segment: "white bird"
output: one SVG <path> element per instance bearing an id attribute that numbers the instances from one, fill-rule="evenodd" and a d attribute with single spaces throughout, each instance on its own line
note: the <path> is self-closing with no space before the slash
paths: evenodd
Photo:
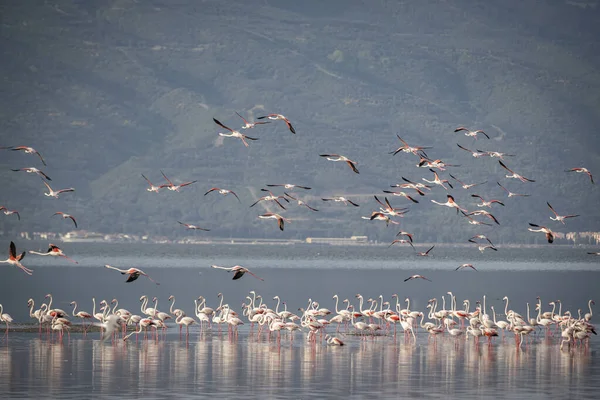
<path id="1" fill-rule="evenodd" d="M 258 218 L 265 219 L 276 219 L 278 222 L 279 229 L 283 231 L 284 229 L 284 223 L 287 222 L 289 223 L 292 220 L 288 219 L 287 219 L 276 213 L 272 213 L 270 212 L 258 216 Z"/>
<path id="2" fill-rule="evenodd" d="M 545 233 L 548 243 L 553 243 L 554 239 L 554 233 L 548 228 L 544 226 L 540 226 L 535 224 L 529 223 L 530 226 L 540 229 L 536 229 L 528 228 L 529 231 L 534 232 L 540 232 Z"/>
<path id="3" fill-rule="evenodd" d="M 248 269 L 241 266 L 237 265 L 233 267 L 224 267 L 215 265 L 211 265 L 212 268 L 221 269 L 226 270 L 230 272 L 235 272 L 234 276 L 233 276 L 232 280 L 236 280 L 241 278 L 245 273 L 248 273 L 258 279 L 262 281 L 264 281 L 264 279 L 259 277 L 250 271 Z"/>
<path id="4" fill-rule="evenodd" d="M 550 217 L 551 220 L 558 221 L 562 223 L 562 224 L 566 224 L 565 223 L 564 219 L 577 217 L 580 215 L 566 215 L 562 216 L 558 214 L 550 204 L 551 203 L 547 202 L 548 207 L 550 208 L 553 213 L 554 213 L 555 217 Z"/>
<path id="5" fill-rule="evenodd" d="M 344 156 L 336 154 L 322 154 L 319 156 L 324 157 L 328 160 L 333 161 L 341 161 L 346 162 L 349 166 L 355 173 L 359 174 L 359 172 L 356 166 L 357 162 L 351 160 Z"/>
<path id="6" fill-rule="evenodd" d="M 229 130 L 232 133 L 228 134 L 219 132 L 219 136 L 228 137 L 235 137 L 241 139 L 241 140 L 246 147 L 250 146 L 247 144 L 246 139 L 251 140 L 258 140 L 258 138 L 249 137 L 249 136 L 243 134 L 236 130 L 234 130 L 226 126 L 219 121 L 214 118 L 213 117 L 213 121 L 217 124 L 225 129 Z"/>
<path id="7" fill-rule="evenodd" d="M 128 279 L 125 281 L 126 283 L 135 281 L 137 279 L 141 276 L 145 276 L 146 277 L 157 285 L 161 284 L 155 281 L 151 278 L 151 277 L 141 270 L 136 268 L 130 268 L 126 270 L 117 268 L 106 264 L 105 267 L 111 269 L 115 270 L 119 272 L 123 275 L 128 275 Z"/>
<path id="8" fill-rule="evenodd" d="M 6 260 L 0 261 L 0 263 L 7 263 L 18 267 L 26 273 L 31 276 L 33 271 L 23 266 L 20 261 L 26 256 L 26 251 L 18 255 L 17 256 L 15 243 L 11 241 L 9 247 L 9 258 Z"/>
<path id="9" fill-rule="evenodd" d="M 26 167 L 28 168 L 12 169 L 12 171 L 16 172 L 23 171 L 29 173 L 34 173 L 45 179 L 49 181 L 51 181 L 50 177 L 49 177 L 42 171 L 34 167 Z"/>
<path id="10" fill-rule="evenodd" d="M 51 197 L 58 198 L 61 193 L 70 192 L 72 192 L 76 190 L 73 188 L 62 189 L 57 191 L 55 191 L 51 188 L 47 182 L 43 181 L 43 182 L 48 189 L 49 191 L 48 193 L 44 193 L 46 196 Z"/>
<path id="11" fill-rule="evenodd" d="M 459 210 L 467 213 L 469 212 L 465 209 L 461 208 L 455 201 L 452 195 L 447 195 L 447 202 L 443 203 L 438 202 L 435 200 L 430 200 L 434 203 L 442 206 L 446 206 L 452 208 L 457 208 L 457 214 Z"/>
<path id="12" fill-rule="evenodd" d="M 456 133 L 456 132 L 465 131 L 465 136 L 471 137 L 475 137 L 473 138 L 477 139 L 477 135 L 480 133 L 484 135 L 487 139 L 490 139 L 488 135 L 482 130 L 478 130 L 472 131 L 467 128 L 463 126 L 461 126 L 457 128 L 453 131 Z"/>

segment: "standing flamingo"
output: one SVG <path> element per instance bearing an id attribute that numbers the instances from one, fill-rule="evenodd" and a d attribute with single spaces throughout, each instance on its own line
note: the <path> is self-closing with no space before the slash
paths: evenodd
<path id="1" fill-rule="evenodd" d="M 4 322 L 6 325 L 6 331 L 5 335 L 8 336 L 9 328 L 9 323 L 11 323 L 13 322 L 13 318 L 8 314 L 7 313 L 3 313 L 3 306 L 4 305 L 0 304 L 0 322 Z"/>
<path id="2" fill-rule="evenodd" d="M 86 335 L 87 331 L 87 327 L 86 326 L 85 321 L 92 318 L 92 315 L 84 311 L 75 312 L 77 308 L 77 301 L 73 301 L 69 304 L 74 307 L 72 313 L 73 316 L 82 320 L 82 323 L 84 331 L 84 335 Z"/>

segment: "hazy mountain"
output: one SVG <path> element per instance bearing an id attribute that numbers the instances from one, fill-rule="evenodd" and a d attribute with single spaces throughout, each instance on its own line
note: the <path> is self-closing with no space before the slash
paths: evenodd
<path id="1" fill-rule="evenodd" d="M 560 232 L 600 230 L 599 189 L 585 175 L 563 172 L 568 168 L 584 166 L 600 175 L 600 141 L 596 134 L 600 121 L 599 1 L 442 1 L 425 3 L 414 1 L 120 1 L 99 7 L 84 1 L 22 2 L 0 5 L 3 41 L 0 85 L 1 145 L 29 145 L 40 151 L 47 161 L 47 168 L 34 156 L 5 150 L 0 153 L 1 204 L 20 211 L 22 220 L 2 215 L 0 229 L 9 238 L 22 231 L 70 231 L 70 221 L 50 216 L 57 210 L 75 215 L 82 230 L 158 234 L 174 237 L 188 234 L 176 221 L 184 221 L 212 229 L 197 235 L 302 238 L 309 236 L 367 236 L 390 242 L 399 228 L 415 232 L 420 241 L 463 241 L 474 233 L 485 232 L 503 242 L 543 243 L 543 235 L 527 232 L 527 221 L 546 225 Z M 400 146 L 396 133 L 412 145 L 433 146 L 426 154 L 460 166 L 439 173 L 448 180 L 448 172 L 466 182 L 489 182 L 468 192 L 456 186 L 451 192 L 458 203 L 470 210 L 477 208 L 469 193 L 505 200 L 506 206 L 489 209 L 501 222 L 500 227 L 471 227 L 452 210 L 434 205 L 429 200 L 445 201 L 446 192 L 437 186 L 415 205 L 399 197 L 389 198 L 393 205 L 411 207 L 399 226 L 360 219 L 379 207 L 372 197 L 405 177 L 415 181 L 433 178 L 427 168 L 416 168 L 418 158 L 410 154 L 387 154 Z M 283 214 L 292 220 L 281 233 L 274 222 L 256 219 L 262 212 L 278 210 L 271 204 L 250 207 L 267 183 L 294 183 L 314 188 L 297 194 L 319 213 L 291 204 Z M 281 120 L 243 132 L 258 139 L 246 148 L 238 139 L 220 137 L 213 117 L 238 130 L 242 122 L 235 110 L 249 120 L 274 111 L 290 118 L 298 134 L 292 135 Z M 502 151 L 516 156 L 504 159 L 509 168 L 537 182 L 528 184 L 505 178 L 496 158 L 475 159 L 455 144 L 473 149 Z M 52 189 L 77 188 L 58 199 L 44 197 L 44 186 L 36 176 L 9 168 L 39 167 L 50 176 Z M 176 183 L 199 180 L 179 192 L 147 193 L 142 173 L 156 184 L 164 183 L 160 169 Z M 333 163 L 318 156 L 323 153 L 340 153 L 358 162 L 359 175 L 342 163 Z M 460 125 L 484 129 L 492 138 L 474 140 L 452 130 Z M 361 205 L 357 208 L 322 202 L 319 198 L 345 194 Z M 547 200 L 562 214 L 582 214 L 565 225 L 551 221 Z M 243 202 L 216 194 L 202 195 L 213 186 L 235 190 Z M 496 181 L 516 192 L 532 194 L 531 198 L 506 198 Z"/>

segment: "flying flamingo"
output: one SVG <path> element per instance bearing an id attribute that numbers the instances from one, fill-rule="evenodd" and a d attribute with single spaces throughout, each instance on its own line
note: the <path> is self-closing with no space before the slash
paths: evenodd
<path id="1" fill-rule="evenodd" d="M 412 244 L 413 240 L 413 234 L 412 234 L 408 232 L 403 231 L 399 231 L 396 235 L 396 237 L 400 236 L 404 236 L 408 237 L 409 240 Z"/>
<path id="2" fill-rule="evenodd" d="M 455 177 L 451 174 L 448 175 L 459 183 L 460 183 L 463 189 L 467 190 L 473 187 L 487 183 L 487 181 L 482 182 L 480 183 L 466 184 Z"/>
<path id="3" fill-rule="evenodd" d="M 403 216 L 409 210 L 406 208 L 396 208 L 392 207 L 390 203 L 387 198 L 387 197 L 384 198 L 385 204 L 378 199 L 376 195 L 374 195 L 375 200 L 381 205 L 380 209 L 381 213 L 392 216 Z"/>
<path id="4" fill-rule="evenodd" d="M 174 185 L 167 177 L 161 169 L 161 173 L 166 180 L 167 180 L 168 184 L 160 186 L 163 187 L 167 187 L 168 190 L 175 191 L 179 192 L 179 189 L 186 186 L 190 185 L 196 182 L 197 182 L 197 180 L 186 182 L 183 183 L 178 185 Z"/>
<path id="5" fill-rule="evenodd" d="M 304 206 L 313 211 L 320 211 L 310 206 L 305 202 L 301 200 L 296 198 L 285 192 L 283 194 L 291 199 L 296 201 L 299 206 Z"/>
<path id="6" fill-rule="evenodd" d="M 77 264 L 79 263 L 65 255 L 61 249 L 57 246 L 53 244 L 49 244 L 49 248 L 48 248 L 47 252 L 43 253 L 31 250 L 30 249 L 29 253 L 43 256 L 57 256 L 65 258 L 70 261 Z"/>
<path id="7" fill-rule="evenodd" d="M 411 153 L 418 156 L 418 152 L 423 152 L 423 154 L 426 154 L 422 151 L 425 149 L 430 149 L 433 147 L 415 146 L 413 147 L 408 145 L 397 133 L 396 135 L 403 145 L 395 150 L 389 153 L 395 155 L 399 152 Z"/>
<path id="8" fill-rule="evenodd" d="M 480 133 L 484 135 L 487 139 L 490 139 L 488 135 L 482 130 L 478 130 L 472 131 L 467 128 L 463 126 L 458 127 L 454 130 L 455 134 L 456 132 L 465 131 L 465 136 L 469 137 L 473 137 L 477 140 L 477 135 Z"/>
<path id="9" fill-rule="evenodd" d="M 356 207 L 359 207 L 359 205 L 346 198 L 342 196 L 336 196 L 338 197 L 326 198 L 322 198 L 323 201 L 327 201 L 342 202 L 346 205 L 348 205 L 348 203 Z"/>
<path id="10" fill-rule="evenodd" d="M 426 168 L 437 168 L 441 171 L 443 171 L 448 167 L 457 167 L 461 165 L 459 165 L 447 164 L 440 159 L 432 160 L 426 157 L 422 157 L 417 165 L 417 167 Z"/>
<path id="11" fill-rule="evenodd" d="M 226 270 L 230 272 L 235 272 L 234 276 L 233 276 L 232 280 L 236 280 L 241 278 L 245 273 L 248 273 L 258 279 L 262 281 L 264 281 L 264 279 L 259 277 L 250 271 L 248 269 L 241 266 L 237 265 L 233 267 L 224 267 L 215 265 L 211 265 L 212 268 L 221 269 Z"/>
<path id="12" fill-rule="evenodd" d="M 351 160 L 344 156 L 336 154 L 322 154 L 319 156 L 324 157 L 328 160 L 333 161 L 341 161 L 346 162 L 351 169 L 356 173 L 359 174 L 359 172 L 356 166 L 357 162 Z"/>
<path id="13" fill-rule="evenodd" d="M 289 130 L 294 134 L 296 133 L 295 130 L 290 122 L 284 115 L 280 114 L 267 114 L 269 115 L 259 117 L 256 119 L 262 119 L 267 118 L 270 120 L 283 120 L 286 124 Z"/>
<path id="14" fill-rule="evenodd" d="M 488 153 L 479 151 L 479 150 L 475 152 L 464 147 L 459 144 L 457 144 L 458 147 L 466 151 L 471 153 L 474 158 L 479 158 L 485 156 L 489 156 L 489 154 Z"/>
<path id="15" fill-rule="evenodd" d="M 11 170 L 15 172 L 23 171 L 29 173 L 34 173 L 45 179 L 49 181 L 51 181 L 50 177 L 49 177 L 42 171 L 36 168 L 32 167 L 27 167 L 29 168 L 11 169 Z"/>
<path id="16" fill-rule="evenodd" d="M 528 224 L 532 227 L 538 228 L 540 229 L 536 229 L 528 228 L 529 231 L 534 232 L 541 232 L 545 233 L 548 243 L 553 243 L 554 239 L 554 233 L 548 228 L 544 226 L 540 226 L 535 224 L 530 223 Z"/>
<path id="17" fill-rule="evenodd" d="M 512 197 L 520 196 L 521 197 L 528 197 L 531 195 L 527 194 L 521 194 L 515 193 L 510 191 L 504 187 L 498 182 L 497 181 L 498 186 L 500 186 L 507 194 L 509 198 Z"/>
<path id="18" fill-rule="evenodd" d="M 402 239 L 396 239 L 391 242 L 391 244 L 387 247 L 390 247 L 396 243 L 404 244 L 405 243 L 409 244 L 414 250 L 414 246 L 410 240 Z"/>
<path id="19" fill-rule="evenodd" d="M 240 202 L 241 202 L 239 198 L 236 193 L 231 190 L 218 188 L 217 187 L 213 187 L 204 194 L 204 196 L 214 191 L 218 191 L 218 193 L 225 196 L 229 194 L 233 194 L 238 200 Z"/>
<path id="20" fill-rule="evenodd" d="M 370 217 L 360 217 L 363 219 L 374 220 L 378 220 L 385 221 L 387 227 L 390 223 L 395 224 L 399 224 L 399 222 L 391 220 L 389 216 L 382 212 L 378 212 L 376 211 L 372 213 Z"/>
<path id="21" fill-rule="evenodd" d="M 44 193 L 46 196 L 51 197 L 58 198 L 61 193 L 68 192 L 72 192 L 76 190 L 73 188 L 62 189 L 57 191 L 55 191 L 51 188 L 47 182 L 43 181 L 43 182 L 48 189 L 49 191 L 49 193 Z"/>
<path id="22" fill-rule="evenodd" d="M 279 228 L 282 232 L 284 229 L 284 223 L 287 222 L 289 223 L 290 221 L 291 220 L 287 219 L 276 213 L 273 213 L 269 212 L 258 216 L 258 218 L 265 219 L 277 219 Z"/>
<path id="23" fill-rule="evenodd" d="M 456 271 L 466 268 L 470 268 L 476 271 L 478 270 L 473 266 L 473 264 L 466 263 L 459 266 L 454 270 Z"/>
<path id="24" fill-rule="evenodd" d="M 72 215 L 64 213 L 65 212 L 56 212 L 51 216 L 58 215 L 62 216 L 63 219 L 67 219 L 68 218 L 72 220 L 76 228 L 78 227 L 77 223 L 75 219 Z"/>
<path id="25" fill-rule="evenodd" d="M 142 177 L 146 180 L 149 185 L 149 186 L 146 190 L 149 192 L 154 192 L 158 193 L 161 188 L 169 186 L 166 184 L 158 186 L 154 185 L 145 175 L 141 174 Z"/>
<path id="26" fill-rule="evenodd" d="M 18 211 L 14 210 L 7 210 L 9 209 L 4 206 L 1 206 L 0 209 L 0 211 L 3 211 L 5 215 L 9 215 L 16 214 L 18 218 L 19 221 L 20 219 L 20 215 Z"/>
<path id="27" fill-rule="evenodd" d="M 431 247 L 426 251 L 424 252 L 417 252 L 416 255 L 421 256 L 429 256 L 429 252 L 435 247 L 435 245 Z"/>
<path id="28" fill-rule="evenodd" d="M 196 225 L 189 224 L 178 221 L 176 221 L 180 224 L 184 226 L 188 229 L 191 230 L 195 230 L 210 231 L 210 229 L 202 228 Z"/>
<path id="29" fill-rule="evenodd" d="M 479 150 L 477 149 L 478 152 L 482 152 L 485 153 L 492 158 L 498 158 L 503 160 L 505 156 L 506 157 L 512 157 L 515 155 L 500 152 L 490 151 L 485 151 Z"/>
<path id="30" fill-rule="evenodd" d="M 490 245 L 494 246 L 493 244 L 487 236 L 483 234 L 479 234 L 472 237 L 468 240 L 469 242 L 476 243 L 473 239 L 479 239 L 486 240 L 488 241 Z"/>
<path id="31" fill-rule="evenodd" d="M 432 281 L 424 276 L 420 275 L 412 275 L 404 280 L 404 282 L 406 282 L 410 280 L 417 279 L 421 279 L 428 280 L 426 281 L 432 282 Z"/>
<path id="32" fill-rule="evenodd" d="M 451 187 L 449 188 L 454 188 L 453 187 L 449 182 L 447 179 L 441 180 L 443 179 L 440 179 L 437 173 L 432 169 L 429 170 L 434 174 L 434 180 L 432 181 L 422 178 L 422 180 L 428 183 L 435 184 L 442 186 L 445 190 L 449 190 L 444 186 L 444 183 L 449 183 L 447 184 Z"/>
<path id="33" fill-rule="evenodd" d="M 0 263 L 7 263 L 18 267 L 26 273 L 31 276 L 33 271 L 23 266 L 20 261 L 25 257 L 26 253 L 25 251 L 18 256 L 16 252 L 16 248 L 15 244 L 11 240 L 9 248 L 9 258 L 6 260 L 0 261 Z"/>
<path id="34" fill-rule="evenodd" d="M 246 120 L 243 116 L 236 112 L 236 113 L 239 117 L 243 119 L 244 123 L 244 124 L 242 127 L 242 129 L 249 129 L 253 128 L 257 125 L 266 124 L 270 123 L 272 121 L 264 121 L 251 123 Z"/>
<path id="35" fill-rule="evenodd" d="M 535 182 L 535 180 L 532 180 L 524 177 L 516 173 L 510 169 L 500 160 L 499 159 L 499 164 L 505 169 L 511 173 L 511 175 L 506 175 L 506 178 L 513 178 L 521 180 L 523 182 Z"/>
<path id="36" fill-rule="evenodd" d="M 230 131 L 231 133 L 230 134 L 224 133 L 219 132 L 219 136 L 228 137 L 235 137 L 241 139 L 241 140 L 246 147 L 250 146 L 247 144 L 246 139 L 256 141 L 254 140 L 258 140 L 258 138 L 249 137 L 249 136 L 243 134 L 236 130 L 234 130 L 226 126 L 219 121 L 214 118 L 213 117 L 213 121 L 217 124 L 225 129 Z"/>
<path id="37" fill-rule="evenodd" d="M 129 275 L 127 280 L 125 281 L 126 283 L 135 281 L 137 279 L 141 276 L 145 276 L 146 277 L 157 285 L 160 285 L 160 283 L 156 281 L 154 281 L 151 277 L 141 270 L 136 268 L 130 268 L 126 270 L 117 268 L 106 264 L 105 267 L 111 269 L 118 271 L 123 275 Z"/>
<path id="38" fill-rule="evenodd" d="M 260 198 L 251 205 L 249 206 L 252 207 L 254 206 L 261 201 L 273 201 L 281 208 L 285 210 L 286 209 L 278 200 L 278 199 L 282 199 L 286 201 L 287 202 L 289 202 L 286 197 L 282 195 L 278 196 L 275 196 L 272 192 L 267 189 L 261 189 L 261 191 L 264 191 L 269 193 L 269 195 L 260 197 Z"/>
<path id="39" fill-rule="evenodd" d="M 475 194 L 471 194 L 471 197 L 478 198 L 481 200 L 481 203 L 477 204 L 478 207 L 487 207 L 491 208 L 491 205 L 495 203 L 500 204 L 498 205 L 505 206 L 503 205 L 505 204 L 498 200 L 494 200 L 486 201 L 485 200 L 482 196 Z"/>
<path id="40" fill-rule="evenodd" d="M 555 217 L 550 217 L 551 220 L 558 221 L 562 223 L 562 224 L 566 224 L 564 220 L 568 218 L 578 217 L 580 215 L 568 215 L 562 216 L 557 213 L 550 204 L 548 201 L 547 204 L 548 206 L 555 215 Z"/>
<path id="41" fill-rule="evenodd" d="M 468 214 L 461 210 L 461 212 L 468 220 L 469 224 L 475 225 L 479 225 L 492 226 L 491 224 L 479 221 L 470 216 L 472 214 Z"/>
<path id="42" fill-rule="evenodd" d="M 499 224 L 498 220 L 492 214 L 485 210 L 476 210 L 469 213 L 466 213 L 467 216 L 476 215 L 483 215 L 491 219 L 497 224 Z"/>
<path id="43" fill-rule="evenodd" d="M 15 146 L 17 147 L 10 148 L 10 150 L 15 151 L 22 151 L 26 154 L 37 154 L 45 167 L 47 165 L 39 152 L 34 149 L 35 148 L 24 146 Z"/>
<path id="44" fill-rule="evenodd" d="M 310 187 L 302 186 L 294 184 L 268 184 L 265 186 L 272 187 L 283 187 L 288 190 L 292 190 L 296 188 L 300 188 L 303 189 L 308 190 L 312 189 Z"/>
<path id="45" fill-rule="evenodd" d="M 443 203 L 438 202 L 435 200 L 430 200 L 434 203 L 442 206 L 446 206 L 452 208 L 457 208 L 457 214 L 459 210 L 465 212 L 465 213 L 469 212 L 467 210 L 460 207 L 455 201 L 452 195 L 447 195 L 447 202 Z"/>
<path id="46" fill-rule="evenodd" d="M 570 172 L 585 173 L 589 176 L 592 184 L 594 184 L 593 177 L 591 173 L 588 169 L 581 167 L 577 167 L 579 168 L 572 168 L 564 171 L 566 172 Z"/>
<path id="47" fill-rule="evenodd" d="M 391 191 L 383 190 L 384 193 L 391 194 L 394 196 L 399 196 L 404 197 L 414 203 L 420 203 L 418 202 L 420 201 L 416 200 L 406 193 L 402 191 L 397 192 L 395 191 Z M 418 189 L 416 189 L 420 194 L 421 192 L 423 196 L 424 194 L 424 193 Z"/>
<path id="48" fill-rule="evenodd" d="M 7 336 L 9 331 L 9 323 L 11 323 L 13 322 L 13 318 L 8 314 L 7 313 L 3 313 L 3 306 L 4 305 L 0 304 L 0 322 L 4 322 L 6 325 L 6 331 L 5 335 Z"/>
<path id="49" fill-rule="evenodd" d="M 497 251 L 497 248 L 495 246 L 491 245 L 479 245 L 478 248 L 481 253 L 482 253 L 486 250 L 484 249 L 490 249 L 496 251 Z"/>

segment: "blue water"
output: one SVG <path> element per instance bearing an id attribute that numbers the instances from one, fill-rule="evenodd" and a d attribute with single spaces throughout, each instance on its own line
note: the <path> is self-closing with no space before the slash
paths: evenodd
<path id="1" fill-rule="evenodd" d="M 33 397 L 56 398 L 193 398 L 366 398 L 450 397 L 473 398 L 594 398 L 600 388 L 599 340 L 592 335 L 589 345 L 560 351 L 558 338 L 545 339 L 539 332 L 529 344 L 517 347 L 512 335 L 495 339 L 491 347 L 483 343 L 477 348 L 471 339 L 439 338 L 436 345 L 422 331 L 414 344 L 405 342 L 401 334 L 362 340 L 358 336 L 339 334 L 346 346 L 338 348 L 328 347 L 321 338 L 314 345 L 306 342 L 306 333 L 284 334 L 280 342 L 257 336 L 246 321 L 236 340 L 214 328 L 200 335 L 194 326 L 189 340 L 180 340 L 177 328 L 171 323 L 164 340 L 100 342 L 98 332 L 85 337 L 76 333 L 60 342 L 55 338 L 14 331 L 0 341 L 0 398 Z M 15 320 L 16 327 L 32 323 L 26 306 L 28 297 L 34 299 L 38 308 L 47 293 L 53 293 L 54 306 L 70 311 L 69 302 L 77 299 L 81 309 L 92 312 L 91 299 L 119 299 L 119 307 L 140 314 L 140 295 L 158 296 L 160 310 L 168 309 L 168 295 L 175 294 L 178 307 L 193 315 L 193 300 L 200 295 L 207 297 L 207 305 L 217 308 L 222 292 L 224 301 L 241 314 L 241 304 L 253 289 L 274 309 L 273 296 L 279 295 L 293 313 L 308 304 L 308 297 L 334 311 L 334 293 L 358 306 L 355 294 L 391 301 L 394 293 L 411 300 L 411 309 L 424 311 L 427 300 L 454 292 L 459 305 L 468 298 L 472 306 L 486 294 L 487 312 L 492 304 L 500 314 L 504 312 L 502 297 L 509 296 L 511 309 L 526 315 L 526 303 L 533 305 L 540 295 L 544 311 L 550 311 L 549 301 L 562 300 L 563 310 L 587 312 L 587 301 L 597 295 L 600 278 L 599 258 L 587 255 L 585 249 L 552 247 L 501 250 L 492 254 L 482 254 L 475 248 L 435 247 L 432 257 L 416 257 L 410 248 L 363 247 L 214 245 L 198 246 L 63 243 L 62 249 L 81 264 L 74 265 L 65 260 L 30 256 L 25 264 L 35 270 L 32 278 L 13 268 L 3 268 L 0 284 L 0 301 Z M 130 284 L 119 273 L 102 268 L 107 263 L 123 268 L 133 266 L 141 268 L 162 284 L 158 287 L 143 277 Z M 210 269 L 210 265 L 244 265 L 266 280 L 260 281 L 248 275 L 235 282 L 227 272 Z M 471 261 L 480 271 L 453 271 L 458 264 Z M 417 272 L 433 280 L 403 282 L 404 278 Z"/>

